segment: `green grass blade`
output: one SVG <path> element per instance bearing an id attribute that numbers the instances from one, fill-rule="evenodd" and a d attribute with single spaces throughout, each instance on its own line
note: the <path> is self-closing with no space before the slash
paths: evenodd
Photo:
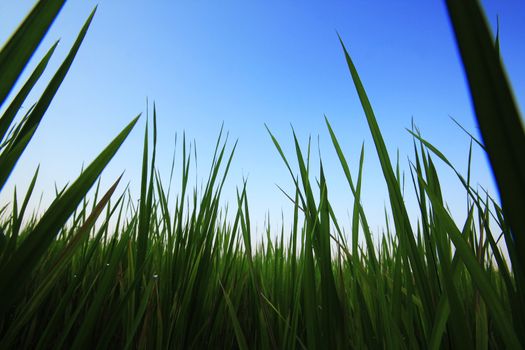
<path id="1" fill-rule="evenodd" d="M 11 232 L 11 236 L 6 247 L 5 251 L 0 250 L 0 253 L 2 253 L 1 260 L 2 265 L 6 261 L 7 261 L 16 248 L 20 229 L 29 200 L 33 192 L 36 182 L 38 176 L 39 166 L 34 174 L 25 196 L 25 197 L 19 212 L 17 212 L 16 205 L 16 200 L 14 200 L 13 205 L 13 222 Z M 16 197 L 16 187 L 15 189 L 15 199 Z"/>
<path id="2" fill-rule="evenodd" d="M 63 271 L 68 267 L 72 257 L 79 247 L 82 242 L 87 238 L 90 230 L 93 226 L 116 189 L 121 177 L 114 183 L 100 201 L 96 205 L 92 212 L 81 227 L 77 231 L 66 246 L 62 250 L 54 263 L 50 266 L 49 271 L 45 281 L 41 284 L 35 294 L 28 300 L 24 306 L 24 311 L 18 316 L 14 323 L 10 328 L 10 334 L 16 334 L 17 330 L 27 324 L 35 314 L 37 310 L 45 301 L 45 299 L 56 285 L 60 283 L 59 278 Z"/>
<path id="3" fill-rule="evenodd" d="M 472 277 L 474 283 L 484 299 L 494 319 L 495 324 L 499 331 L 502 337 L 504 342 L 509 349 L 517 349 L 521 348 L 520 343 L 510 320 L 497 293 L 488 278 L 486 273 L 480 265 L 471 249 L 452 219 L 449 214 L 439 200 L 429 188 L 427 184 L 422 180 L 428 195 L 432 203 L 434 209 L 441 219 L 446 231 L 456 247 L 456 252 L 462 260 Z"/>
<path id="4" fill-rule="evenodd" d="M 95 341 L 92 337 L 92 333 L 93 329 L 96 325 L 99 316 L 103 309 L 103 306 L 108 294 L 114 286 L 113 282 L 116 278 L 116 274 L 119 262 L 126 251 L 129 238 L 129 234 L 127 236 L 120 239 L 115 249 L 109 257 L 109 261 L 101 273 L 100 281 L 86 314 L 83 319 L 76 332 L 75 338 L 71 347 L 73 349 L 90 349 Z"/>
<path id="5" fill-rule="evenodd" d="M 16 115 L 26 98 L 29 93 L 43 73 L 52 55 L 58 44 L 58 40 L 49 50 L 36 67 L 31 75 L 10 104 L 0 119 L 0 141 L 3 140 L 10 126 Z"/>
<path id="6" fill-rule="evenodd" d="M 468 81 L 478 123 L 481 133 L 497 183 L 502 202 L 502 206 L 512 230 L 519 255 L 519 262 L 521 270 L 525 269 L 525 202 L 525 159 L 522 154 L 525 149 L 525 136 L 521 117 L 513 97 L 511 88 L 500 61 L 497 49 L 495 49 L 485 18 L 478 2 L 474 0 L 456 1 L 446 0 L 448 10 Z"/>
<path id="7" fill-rule="evenodd" d="M 137 122 L 138 116 L 128 125 L 121 132 L 99 155 L 61 196 L 54 201 L 31 232 L 24 240 L 13 256 L 4 266 L 0 267 L 0 316 L 4 313 L 16 296 L 18 291 L 29 277 L 32 270 L 53 240 L 55 236 L 84 197 L 105 167 L 111 159 Z"/>
<path id="8" fill-rule="evenodd" d="M 23 138 L 19 139 L 16 145 L 11 148 L 12 144 L 10 142 L 10 149 L 3 151 L 0 155 L 0 192 L 3 187 L 21 155 L 30 141 L 33 135 L 36 130 L 36 126 L 28 132 Z"/>
<path id="9" fill-rule="evenodd" d="M 355 186 L 349 169 L 348 163 L 343 153 L 336 136 L 327 118 L 325 116 L 325 121 L 330 134 L 333 145 L 335 149 L 349 185 L 353 195 L 354 195 L 354 209 L 352 221 L 352 234 L 353 254 L 357 260 L 358 256 L 357 252 L 358 248 L 358 241 L 359 219 L 360 218 L 362 222 L 362 226 L 364 234 L 371 266 L 372 270 L 377 268 L 377 259 L 372 238 L 372 234 L 368 225 L 365 213 L 360 201 L 361 195 L 362 174 L 364 158 L 364 144 L 361 150 L 359 165 L 359 170 L 357 182 L 357 186 Z"/>
<path id="10" fill-rule="evenodd" d="M 459 126 L 471 139 L 472 140 L 483 150 L 486 151 L 486 149 L 484 145 L 473 135 L 460 124 L 456 119 L 451 117 L 455 124 Z"/>
<path id="11" fill-rule="evenodd" d="M 228 294 L 225 290 L 221 282 L 219 282 L 222 291 L 224 296 L 230 318 L 232 322 L 239 349 L 244 350 L 248 350 L 249 348 L 245 337 L 242 331 L 242 329 L 234 307 Z"/>
<path id="12" fill-rule="evenodd" d="M 65 0 L 51 0 L 47 1 L 39 1 L 31 11 L 16 31 L 0 51 L 0 106 L 3 104 L 7 96 L 20 76 L 24 68 L 42 40 L 54 20 L 65 2 Z"/>
<path id="13" fill-rule="evenodd" d="M 76 41 L 63 62 L 49 83 L 18 134 L 10 144 L 10 147 L 3 152 L 9 152 L 13 147 L 19 150 L 13 155 L 17 156 L 7 164 L 0 164 L 2 167 L 2 171 L 0 174 L 0 189 L 2 188 L 21 154 L 27 145 L 28 141 L 28 134 L 30 140 L 33 135 L 57 91 L 68 71 L 86 34 L 96 10 L 96 6 L 89 16 L 77 37 Z M 20 149 L 20 144 L 22 148 Z"/>
<path id="14" fill-rule="evenodd" d="M 426 321 L 426 325 L 433 316 L 433 312 L 434 306 L 432 294 L 428 282 L 423 260 L 416 244 L 398 181 L 396 179 L 385 144 L 372 108 L 366 93 L 353 62 L 344 45 L 341 38 L 339 38 L 344 51 L 345 56 L 349 69 L 369 126 L 387 185 L 392 210 L 397 233 L 400 239 L 400 244 L 406 246 L 408 257 L 414 270 L 415 282 L 420 292 L 425 312 L 422 316 Z"/>
<path id="15" fill-rule="evenodd" d="M 295 176 L 289 163 L 279 143 L 273 134 L 272 134 L 267 125 L 265 125 L 266 129 L 270 136 L 274 145 L 279 153 L 285 164 L 291 176 L 294 181 L 296 188 L 299 189 L 299 186 L 298 181 Z M 306 205 L 305 201 L 301 192 L 299 190 L 299 197 L 302 203 L 301 207 L 305 209 Z"/>

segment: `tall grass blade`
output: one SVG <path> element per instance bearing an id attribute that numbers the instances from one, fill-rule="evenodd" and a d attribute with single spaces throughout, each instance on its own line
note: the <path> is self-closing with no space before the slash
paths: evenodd
<path id="1" fill-rule="evenodd" d="M 434 303 L 431 290 L 428 283 L 424 263 L 421 255 L 418 249 L 410 223 L 400 188 L 399 183 L 396 179 L 385 144 L 372 108 L 353 62 L 344 45 L 341 38 L 339 38 L 344 51 L 345 57 L 356 89 L 358 94 L 373 138 L 387 186 L 397 234 L 400 240 L 400 244 L 407 249 L 407 254 L 414 272 L 415 282 L 419 290 L 421 295 L 424 312 L 422 316 L 426 324 L 433 318 L 434 310 Z"/>
<path id="2" fill-rule="evenodd" d="M 2 189 L 17 161 L 21 155 L 34 133 L 68 71 L 86 34 L 96 10 L 96 6 L 89 16 L 77 37 L 77 38 L 67 56 L 47 86 L 39 100 L 34 107 L 19 132 L 6 150 L 1 154 L 8 153 L 11 162 L 0 163 L 1 172 L 0 173 L 0 190 Z M 0 62 L 0 71 L 3 70 Z"/>
<path id="3" fill-rule="evenodd" d="M 505 75 L 498 53 L 499 38 L 496 42 L 496 49 L 492 40 L 489 29 L 479 4 L 474 0 L 458 1 L 446 0 L 447 6 L 468 81 L 478 123 L 486 150 L 495 176 L 502 202 L 503 209 L 507 216 L 517 248 L 519 265 L 514 267 L 523 271 L 525 267 L 525 195 L 525 159 L 522 154 L 525 149 L 525 135 L 521 117 L 513 97 L 510 85 Z"/>
<path id="4" fill-rule="evenodd" d="M 0 106 L 3 104 L 7 96 L 20 76 L 24 68 L 40 43 L 65 2 L 65 0 L 55 0 L 43 1 L 38 2 L 8 41 L 0 51 Z"/>

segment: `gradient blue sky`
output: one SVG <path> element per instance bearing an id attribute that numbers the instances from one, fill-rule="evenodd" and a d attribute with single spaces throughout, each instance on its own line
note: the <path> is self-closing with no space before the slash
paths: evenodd
<path id="1" fill-rule="evenodd" d="M 24 192 L 37 164 L 41 166 L 37 194 L 44 193 L 44 206 L 53 197 L 55 181 L 59 187 L 75 178 L 84 162 L 89 162 L 136 114 L 146 111 L 146 98 L 157 103 L 159 130 L 159 168 L 167 180 L 172 156 L 174 135 L 183 131 L 198 144 L 199 178 L 205 178 L 221 122 L 239 144 L 224 195 L 225 201 L 232 201 L 235 188 L 247 176 L 252 216 L 260 232 L 267 211 L 275 225 L 280 222 L 281 210 L 288 219 L 292 207 L 275 185 L 291 190 L 292 182 L 264 127 L 265 122 L 281 142 L 286 154 L 293 158 L 291 123 L 304 147 L 311 134 L 316 165 L 318 136 L 333 205 L 342 222 L 347 224 L 352 197 L 330 142 L 322 115 L 329 117 L 355 174 L 361 143 L 365 142 L 364 206 L 373 230 L 383 227 L 386 190 L 364 116 L 352 83 L 336 33 L 340 34 L 354 60 L 370 98 L 393 160 L 398 148 L 403 169 L 408 170 L 407 156 L 411 156 L 412 141 L 406 130 L 413 118 L 425 137 L 435 144 L 461 171 L 466 171 L 469 138 L 450 120 L 451 115 L 476 135 L 477 131 L 464 76 L 443 1 L 232 1 L 160 1 L 100 0 L 96 16 L 73 65 L 33 140 L 11 177 L 0 198 L 2 204 L 10 199 L 14 183 Z M 482 1 L 490 23 L 495 29 L 496 15 L 500 17 L 501 51 L 519 106 L 525 101 L 525 42 L 523 38 L 525 18 L 525 1 Z M 76 0 L 66 4 L 35 58 L 39 59 L 55 40 L 62 39 L 43 80 L 48 79 L 66 54 L 83 22 L 97 2 Z M 139 185 L 144 116 L 103 175 L 106 186 L 126 169 L 124 179 L 135 195 Z M 0 43 L 6 40 L 33 5 L 34 1 L 0 1 Z M 451 172 L 440 166 L 447 202 L 459 221 L 464 218 L 466 197 Z M 494 187 L 484 154 L 476 151 L 474 159 L 474 180 L 493 192 Z M 410 178 L 407 172 L 407 192 L 412 194 Z M 414 197 L 408 194 L 409 207 L 414 208 Z M 38 98 L 34 93 L 25 108 Z"/>

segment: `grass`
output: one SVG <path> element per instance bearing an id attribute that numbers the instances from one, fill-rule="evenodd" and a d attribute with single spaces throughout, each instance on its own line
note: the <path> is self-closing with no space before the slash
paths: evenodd
<path id="1" fill-rule="evenodd" d="M 11 204 L 0 209 L 0 348 L 46 349 L 169 348 L 360 348 L 445 348 L 521 348 L 525 346 L 524 249 L 524 159 L 518 155 L 524 143 L 523 128 L 495 46 L 476 1 L 447 2 L 470 86 L 483 141 L 475 140 L 488 153 L 503 204 L 470 186 L 470 169 L 465 177 L 414 127 L 410 130 L 415 148 L 409 171 L 419 206 L 419 223 L 412 227 L 401 190 L 399 166 L 392 165 L 380 129 L 354 63 L 341 39 L 348 66 L 371 132 L 387 186 L 394 226 L 388 228 L 376 246 L 361 201 L 364 150 L 360 155 L 356 179 L 352 176 L 349 163 L 327 118 L 326 125 L 353 197 L 351 238 L 343 233 L 330 205 L 330 194 L 321 159 L 318 175 L 310 173 L 310 145 L 305 153 L 294 136 L 298 169 L 293 169 L 272 132 L 267 130 L 296 188 L 289 194 L 294 206 L 293 229 L 252 247 L 249 202 L 246 182 L 239 187 L 232 219 L 220 205 L 221 191 L 235 152 L 220 133 L 205 187 L 189 188 L 190 165 L 195 161 L 190 147 L 182 140 L 181 193 L 171 194 L 171 185 L 163 185 L 155 165 L 157 115 L 153 106 L 152 130 L 145 129 L 140 199 L 138 207 L 125 189 L 118 195 L 119 178 L 105 192 L 96 180 L 136 123 L 138 117 L 132 120 L 73 183 L 57 193 L 56 199 L 41 216 L 26 214 L 39 170 L 21 201 L 15 190 Z M 14 125 L 20 106 L 42 74 L 56 47 L 52 46 L 17 93 L 6 99 L 64 1 L 40 1 L 0 52 L 0 104 L 5 107 L 0 119 L 0 190 L 38 126 L 73 61 L 95 11 L 88 18 L 72 48 L 35 105 Z M 457 176 L 470 200 L 466 220 L 459 226 L 448 213 L 434 162 L 444 162 Z M 86 195 L 96 182 L 94 196 Z M 357 245 L 362 234 L 365 244 Z"/>

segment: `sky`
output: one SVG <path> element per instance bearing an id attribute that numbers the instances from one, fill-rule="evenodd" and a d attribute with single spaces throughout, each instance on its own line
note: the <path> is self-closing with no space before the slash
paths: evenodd
<path id="1" fill-rule="evenodd" d="M 304 150 L 312 137 L 312 171 L 317 172 L 320 152 L 328 183 L 329 198 L 342 224 L 348 227 L 353 198 L 332 145 L 324 120 L 325 115 L 336 132 L 353 174 L 357 174 L 360 147 L 365 146 L 363 205 L 372 229 L 378 233 L 385 226 L 384 211 L 387 204 L 387 191 L 363 112 L 353 85 L 337 35 L 341 36 L 354 61 L 370 99 L 393 162 L 399 150 L 401 167 L 406 173 L 406 202 L 414 219 L 417 215 L 409 172 L 409 161 L 412 157 L 412 139 L 406 130 L 413 120 L 425 137 L 441 150 L 460 171 L 466 173 L 469 138 L 449 117 L 454 118 L 475 135 L 479 135 L 464 75 L 444 1 L 367 1 L 363 0 L 301 1 L 280 0 L 218 1 L 73 0 L 67 2 L 27 69 L 25 77 L 52 44 L 59 38 L 60 43 L 43 78 L 24 106 L 28 108 L 36 99 L 68 51 L 90 11 L 98 4 L 97 12 L 76 59 L 35 135 L 0 196 L 0 203 L 11 201 L 14 185 L 23 194 L 38 164 L 40 171 L 33 208 L 42 192 L 42 208 L 53 198 L 55 185 L 62 187 L 77 176 L 83 164 L 90 162 L 133 117 L 143 112 L 140 121 L 103 174 L 102 183 L 105 189 L 125 170 L 124 181 L 138 200 L 143 136 L 148 100 L 150 117 L 154 101 L 158 119 L 158 167 L 166 182 L 169 175 L 176 133 L 196 142 L 198 159 L 196 179 L 199 184 L 206 177 L 221 124 L 229 134 L 229 145 L 238 144 L 223 195 L 224 202 L 234 208 L 235 190 L 247 177 L 249 202 L 256 233 L 261 234 L 268 213 L 273 227 L 289 223 L 293 207 L 276 185 L 293 194 L 293 182 L 265 128 L 265 123 L 278 139 L 296 172 L 292 125 Z M 525 102 L 525 42 L 522 38 L 525 20 L 525 2 L 516 0 L 481 1 L 493 30 L 499 15 L 501 40 L 501 54 L 519 106 Z M 0 42 L 2 46 L 33 5 L 34 1 L 5 1 L 0 1 Z M 466 195 L 451 171 L 437 162 L 447 203 L 458 222 L 465 219 Z M 476 149 L 473 160 L 473 180 L 495 194 L 495 188 L 485 155 Z M 174 182 L 180 182 L 180 158 L 177 158 Z"/>

